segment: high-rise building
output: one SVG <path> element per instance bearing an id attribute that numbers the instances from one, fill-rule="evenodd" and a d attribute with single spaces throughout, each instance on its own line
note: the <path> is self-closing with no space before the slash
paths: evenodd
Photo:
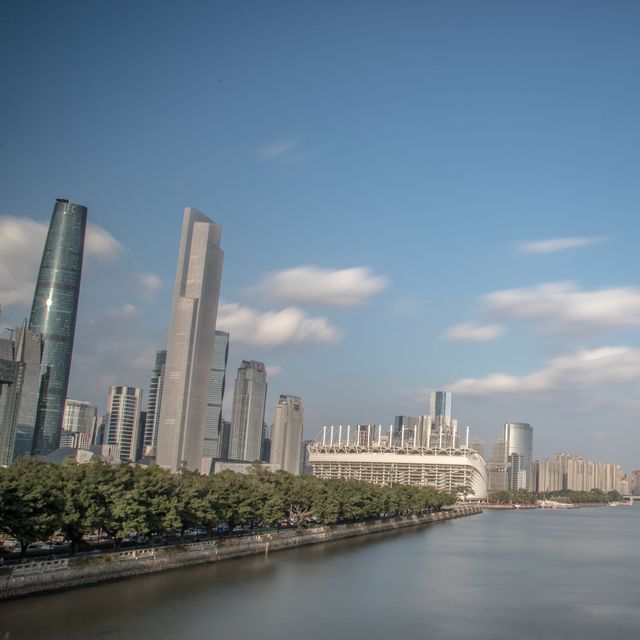
<path id="1" fill-rule="evenodd" d="M 272 442 L 273 424 L 268 426 L 266 422 L 263 425 L 263 432 L 261 448 L 261 453 L 260 460 L 262 463 L 269 464 L 270 463 Z"/>
<path id="2" fill-rule="evenodd" d="M 508 489 L 512 491 L 522 489 L 528 491 L 533 490 L 531 474 L 531 467 L 533 460 L 533 430 L 529 423 L 506 423 L 504 429 L 504 439 L 506 444 Z"/>
<path id="3" fill-rule="evenodd" d="M 64 431 L 72 433 L 81 433 L 88 434 L 90 441 L 96 428 L 97 414 L 97 407 L 88 402 L 75 400 L 67 398 L 65 403 L 62 427 Z"/>
<path id="4" fill-rule="evenodd" d="M 32 452 L 37 455 L 45 455 L 58 447 L 60 438 L 71 363 L 80 286 L 87 215 L 87 208 L 64 199 L 57 199 L 50 224 L 38 275 L 28 329 L 43 335 L 43 347 L 39 398 Z"/>
<path id="5" fill-rule="evenodd" d="M 231 432 L 231 422 L 226 420 L 221 420 L 221 427 L 219 445 L 219 449 L 218 458 L 225 460 L 229 459 L 229 455 Z"/>
<path id="6" fill-rule="evenodd" d="M 504 438 L 500 438 L 493 444 L 492 457 L 487 463 L 488 489 L 490 492 L 497 491 L 503 491 L 508 489 L 508 472 L 509 466 L 507 452 L 507 444 Z"/>
<path id="7" fill-rule="evenodd" d="M 435 391 L 430 394 L 430 415 L 434 420 L 438 418 L 446 418 L 451 419 L 452 415 L 452 393 L 445 391 Z"/>
<path id="8" fill-rule="evenodd" d="M 184 214 L 173 300 L 172 316 L 169 334 L 158 436 L 156 461 L 161 466 L 176 472 L 184 463 L 189 469 L 200 470 L 207 409 L 207 396 L 210 377 L 223 257 L 220 247 L 221 227 L 193 208 L 186 207 Z"/>
<path id="9" fill-rule="evenodd" d="M 145 426 L 143 448 L 143 453 L 155 458 L 156 453 L 158 429 L 162 399 L 166 358 L 167 353 L 166 350 L 159 350 L 156 354 L 155 364 L 149 384 L 149 394 L 145 422 Z"/>
<path id="10" fill-rule="evenodd" d="M 303 440 L 302 445 L 300 463 L 301 475 L 312 475 L 312 469 L 309 460 L 309 446 L 314 444 L 314 440 Z"/>
<path id="11" fill-rule="evenodd" d="M 474 450 L 478 453 L 484 458 L 485 456 L 485 444 L 482 440 L 476 437 L 470 442 L 470 448 Z"/>
<path id="12" fill-rule="evenodd" d="M 270 461 L 272 465 L 279 465 L 280 469 L 296 475 L 301 474 L 301 454 L 304 413 L 302 401 L 298 396 L 281 395 L 276 405 L 273 425 Z"/>
<path id="13" fill-rule="evenodd" d="M 135 462 L 137 453 L 138 441 L 140 434 L 139 423 L 143 392 L 141 388 L 126 386 L 110 386 L 107 407 L 107 417 L 104 436 L 104 444 L 119 446 L 119 457 L 121 461 L 128 461 Z"/>
<path id="14" fill-rule="evenodd" d="M 417 446 L 421 444 L 421 431 L 420 427 L 421 421 L 419 417 L 406 416 L 402 415 L 398 415 L 394 417 L 393 439 L 395 445 L 400 446 L 405 442 L 413 444 L 414 440 L 415 440 Z"/>
<path id="15" fill-rule="evenodd" d="M 207 411 L 204 434 L 203 457 L 215 458 L 219 456 L 221 422 L 222 418 L 222 407 L 224 396 L 226 369 L 229 349 L 229 333 L 216 330 L 214 339 L 213 354 L 208 390 Z"/>
<path id="16" fill-rule="evenodd" d="M 253 361 L 242 361 L 238 371 L 234 389 L 229 455 L 231 459 L 251 461 L 260 459 L 267 390 L 265 363 Z"/>
<path id="17" fill-rule="evenodd" d="M 27 329 L 25 324 L 14 332 L 15 339 L 0 339 L 0 465 L 10 464 L 14 458 L 31 455 L 37 413 L 40 382 L 42 347 L 41 335 Z"/>

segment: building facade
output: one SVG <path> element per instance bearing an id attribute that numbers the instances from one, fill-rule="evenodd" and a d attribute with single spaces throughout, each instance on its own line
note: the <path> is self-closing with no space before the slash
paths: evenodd
<path id="1" fill-rule="evenodd" d="M 223 258 L 223 253 L 220 247 L 221 227 L 195 209 L 187 207 L 184 213 L 173 301 L 172 316 L 169 332 L 156 458 L 158 464 L 175 472 L 184 464 L 191 470 L 200 470 L 207 409 L 207 398 L 210 376 Z"/>
<path id="2" fill-rule="evenodd" d="M 119 460 L 136 462 L 138 446 L 138 439 L 140 435 L 140 414 L 142 406 L 143 391 L 141 388 L 126 386 L 110 386 L 107 407 L 107 416 L 104 437 L 104 444 L 119 447 Z"/>
<path id="3" fill-rule="evenodd" d="M 143 448 L 143 454 L 155 458 L 162 400 L 166 359 L 167 354 L 166 350 L 159 350 L 156 354 L 155 364 L 149 384 L 149 394 L 145 422 Z"/>
<path id="4" fill-rule="evenodd" d="M 476 452 L 464 446 L 459 448 L 415 447 L 411 442 L 402 447 L 383 443 L 394 440 L 379 433 L 376 438 L 369 438 L 369 445 L 362 445 L 358 438 L 348 437 L 339 444 L 335 434 L 327 440 L 326 427 L 322 441 L 309 444 L 309 462 L 314 476 L 322 478 L 349 478 L 381 485 L 407 484 L 417 486 L 431 486 L 443 491 L 465 491 L 468 499 L 485 500 L 487 496 L 487 477 L 484 459 Z"/>
<path id="5" fill-rule="evenodd" d="M 59 444 L 71 364 L 80 286 L 87 215 L 87 208 L 64 199 L 57 199 L 50 224 L 38 276 L 29 322 L 29 330 L 42 335 L 43 344 L 39 398 L 32 452 L 36 455 L 44 455 L 57 448 Z"/>
<path id="6" fill-rule="evenodd" d="M 243 460 L 251 462 L 260 459 L 262 444 L 262 438 L 267 389 L 266 370 L 263 362 L 253 361 L 242 361 L 238 371 L 235 383 L 231 425 L 231 431 L 229 453 L 229 458 L 236 460 Z"/>
<path id="7" fill-rule="evenodd" d="M 96 427 L 97 417 L 97 407 L 88 402 L 75 400 L 67 398 L 65 403 L 62 427 L 64 431 L 72 433 L 83 433 L 88 435 L 91 442 Z"/>
<path id="8" fill-rule="evenodd" d="M 229 349 L 229 333 L 221 331 L 215 331 L 212 362 L 208 389 L 207 408 L 207 413 L 204 432 L 203 457 L 209 457 L 214 458 L 219 457 L 220 449 L 220 434 L 222 418 L 222 408 L 224 397 L 226 371 Z"/>
<path id="9" fill-rule="evenodd" d="M 42 349 L 42 336 L 28 329 L 25 322 L 22 327 L 15 330 L 13 338 L 0 340 L 0 465 L 9 465 L 14 458 L 30 455 L 32 450 L 37 414 L 40 384 Z"/>
<path id="10" fill-rule="evenodd" d="M 529 423 L 506 423 L 504 429 L 504 440 L 506 444 L 506 453 L 508 466 L 507 473 L 507 488 L 512 491 L 521 490 L 532 491 L 534 488 L 532 482 L 533 444 L 533 430 Z"/>
<path id="11" fill-rule="evenodd" d="M 296 475 L 301 475 L 301 456 L 304 414 L 303 404 L 300 397 L 281 394 L 275 408 L 274 421 L 271 437 L 271 454 L 270 461 L 272 465 L 277 465 L 283 470 Z"/>

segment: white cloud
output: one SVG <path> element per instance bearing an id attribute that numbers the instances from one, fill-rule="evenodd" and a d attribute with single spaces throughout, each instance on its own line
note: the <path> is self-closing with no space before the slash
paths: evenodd
<path id="1" fill-rule="evenodd" d="M 452 326 L 444 333 L 444 339 L 451 340 L 477 342 L 483 342 L 492 340 L 504 335 L 504 327 L 496 324 L 480 325 L 472 322 L 468 322 Z"/>
<path id="2" fill-rule="evenodd" d="M 279 375 L 282 371 L 283 370 L 282 366 L 274 364 L 270 364 L 268 362 L 265 366 L 267 373 L 268 376 L 273 377 Z"/>
<path id="3" fill-rule="evenodd" d="M 557 331 L 592 330 L 636 326 L 640 326 L 640 288 L 626 287 L 584 291 L 579 290 L 575 284 L 568 282 L 556 282 L 538 285 L 531 287 L 499 291 L 483 296 L 482 301 L 489 311 L 503 319 L 522 319 L 541 322 L 547 329 Z"/>
<path id="4" fill-rule="evenodd" d="M 331 325 L 324 317 L 309 317 L 301 309 L 291 307 L 278 311 L 259 312 L 251 308 L 233 303 L 224 303 L 219 305 L 217 323 L 218 329 L 230 332 L 234 341 L 248 345 L 270 348 L 297 346 L 328 345 L 339 341 L 342 336 L 341 330 Z"/>
<path id="5" fill-rule="evenodd" d="M 501 373 L 493 373 L 481 378 L 469 378 L 461 379 L 446 387 L 456 393 L 463 395 L 479 395 L 503 393 L 519 393 L 540 392 L 571 388 L 601 387 L 608 384 L 625 384 L 640 381 L 640 351 L 630 347 L 603 347 L 592 349 L 582 349 L 553 358 L 547 366 L 528 374 L 518 376 Z"/>
<path id="6" fill-rule="evenodd" d="M 357 306 L 366 302 L 369 297 L 378 293 L 388 286 L 389 281 L 387 277 L 374 275 L 368 267 L 357 267 L 337 270 L 323 269 L 312 266 L 300 266 L 267 274 L 261 281 L 249 288 L 250 291 L 259 293 L 270 299 L 291 304 L 321 306 Z"/>
<path id="7" fill-rule="evenodd" d="M 517 245 L 517 251 L 522 254 L 545 254 L 585 247 L 605 241 L 607 237 L 601 236 L 595 237 L 567 237 L 553 238 L 544 240 L 524 242 Z"/>
<path id="8" fill-rule="evenodd" d="M 298 139 L 283 139 L 281 140 L 273 141 L 262 146 L 256 149 L 256 153 L 260 156 L 267 159 L 280 157 L 288 154 L 296 149 L 302 141 Z"/>
<path id="9" fill-rule="evenodd" d="M 151 297 L 163 287 L 163 282 L 156 274 L 145 272 L 138 275 L 138 282 L 141 289 L 141 293 L 147 297 Z"/>
<path id="10" fill-rule="evenodd" d="M 10 216 L 0 216 L 0 303 L 8 305 L 17 304 L 29 304 L 33 296 L 39 266 L 49 224 L 27 218 Z M 106 231 L 100 227 L 90 224 L 87 229 L 85 245 L 85 258 L 94 258 L 100 260 L 110 260 L 123 251 L 122 245 Z"/>

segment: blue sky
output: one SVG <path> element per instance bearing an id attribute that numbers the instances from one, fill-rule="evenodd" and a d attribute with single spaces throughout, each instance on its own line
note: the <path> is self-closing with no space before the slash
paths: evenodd
<path id="1" fill-rule="evenodd" d="M 637 468 L 640 362 L 640 286 L 637 280 L 639 106 L 640 8 L 636 2 L 183 2 L 31 2 L 5 1 L 0 14 L 0 296 L 4 326 L 21 318 L 32 295 L 43 231 L 57 195 L 88 205 L 93 229 L 84 272 L 70 395 L 105 405 L 108 383 L 147 385 L 154 353 L 166 340 L 182 210 L 192 204 L 223 225 L 224 266 L 220 322 L 232 333 L 227 392 L 229 400 L 240 359 L 263 359 L 271 369 L 267 421 L 279 392 L 302 395 L 306 411 L 306 434 L 312 438 L 324 424 L 390 423 L 395 414 L 423 414 L 429 389 L 453 389 L 455 415 L 485 441 L 493 441 L 505 420 L 530 421 L 534 427 L 536 456 L 562 450 Z"/>

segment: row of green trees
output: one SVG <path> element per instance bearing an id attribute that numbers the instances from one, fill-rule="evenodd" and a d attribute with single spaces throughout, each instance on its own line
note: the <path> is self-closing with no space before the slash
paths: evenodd
<path id="1" fill-rule="evenodd" d="M 566 490 L 543 493 L 528 492 L 524 490 L 510 491 L 498 491 L 492 492 L 489 496 L 488 502 L 498 504 L 534 504 L 541 499 L 547 499 L 561 502 L 574 504 L 595 503 L 603 503 L 622 500 L 621 494 L 616 491 L 604 492 L 598 489 L 593 489 L 589 491 L 572 491 Z"/>
<path id="2" fill-rule="evenodd" d="M 185 470 L 176 475 L 156 466 L 144 468 L 131 465 L 112 466 L 97 460 L 78 465 L 70 460 L 59 466 L 30 458 L 20 458 L 9 467 L 0 469 L 0 531 L 20 541 L 23 556 L 29 543 L 46 540 L 58 533 L 68 540 L 74 554 L 84 536 L 101 530 L 112 537 L 116 548 L 124 537 L 133 533 L 158 535 L 170 531 L 203 525 L 210 528 L 225 524 L 231 529 L 239 525 L 277 527 L 284 521 L 299 525 L 311 522 L 330 524 L 418 513 L 428 509 L 439 509 L 456 501 L 456 496 L 427 487 L 398 486 L 382 487 L 352 480 L 323 480 L 309 476 L 294 476 L 285 472 L 271 473 L 256 463 L 249 475 L 227 471 L 210 477 Z"/>

